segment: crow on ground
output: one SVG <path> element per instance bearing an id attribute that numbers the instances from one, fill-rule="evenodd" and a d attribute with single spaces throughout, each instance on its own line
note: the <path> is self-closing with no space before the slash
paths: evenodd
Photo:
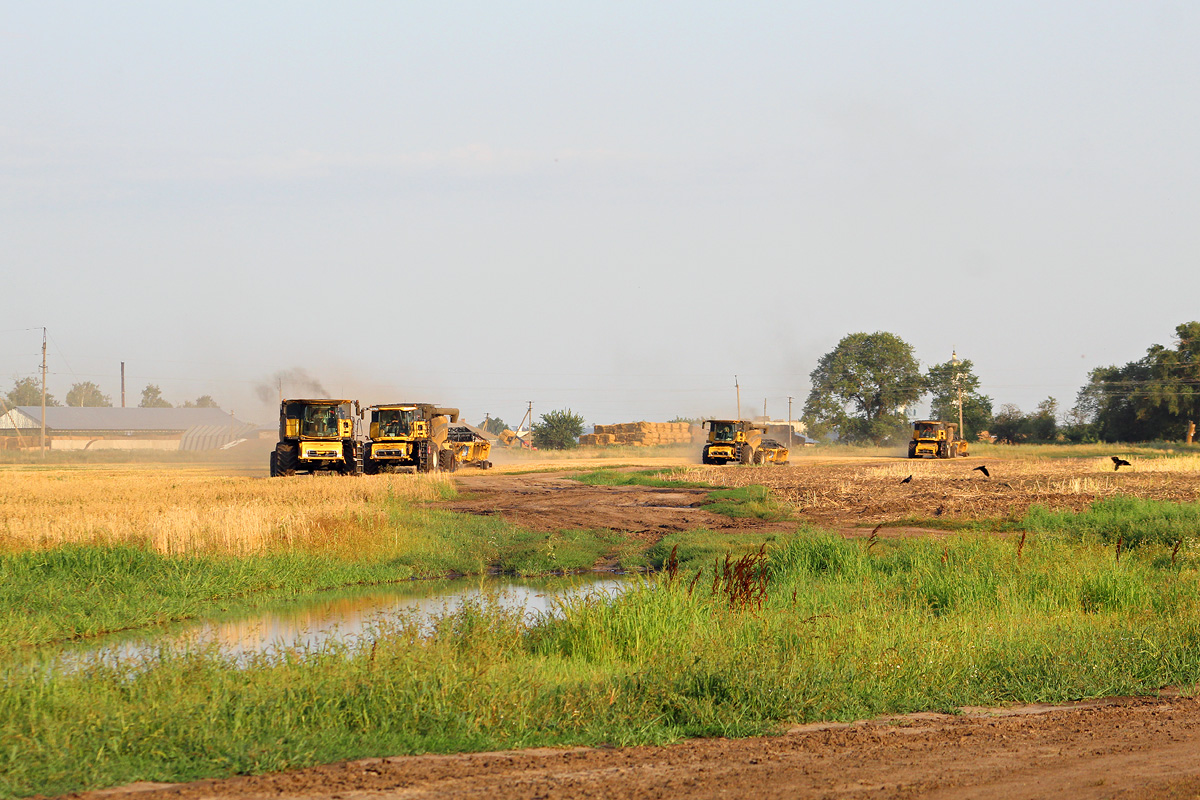
<path id="1" fill-rule="evenodd" d="M 971 471 L 980 471 L 986 477 L 990 477 L 990 473 L 985 465 L 980 465 L 976 467 Z"/>
<path id="2" fill-rule="evenodd" d="M 900 483 L 903 484 L 907 484 L 911 482 L 913 477 L 914 476 L 910 474 L 910 475 L 903 479 Z"/>
<path id="3" fill-rule="evenodd" d="M 1120 458 L 1116 456 L 1110 456 L 1114 464 L 1114 471 L 1118 471 L 1121 466 L 1131 466 L 1131 463 L 1126 460 Z"/>

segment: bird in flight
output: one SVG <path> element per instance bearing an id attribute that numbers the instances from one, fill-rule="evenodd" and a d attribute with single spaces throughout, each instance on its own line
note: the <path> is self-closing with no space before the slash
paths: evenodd
<path id="1" fill-rule="evenodd" d="M 911 483 L 913 477 L 914 476 L 910 474 L 910 475 L 903 479 L 900 483 L 902 484 L 906 484 Z"/>
<path id="2" fill-rule="evenodd" d="M 1120 458 L 1116 456 L 1110 456 L 1114 464 L 1114 471 L 1118 471 L 1121 466 L 1131 466 L 1131 463 L 1128 461 Z"/>
<path id="3" fill-rule="evenodd" d="M 976 467 L 971 471 L 980 471 L 986 477 L 990 477 L 990 473 L 985 465 L 980 465 Z"/>

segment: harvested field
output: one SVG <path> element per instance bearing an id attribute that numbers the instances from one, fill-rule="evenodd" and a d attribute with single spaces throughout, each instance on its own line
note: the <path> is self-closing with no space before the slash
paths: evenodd
<path id="1" fill-rule="evenodd" d="M 877 459 L 831 463 L 807 459 L 784 467 L 729 468 L 725 467 L 694 467 L 677 473 L 677 479 L 731 487 L 758 484 L 767 486 L 780 499 L 792 505 L 802 519 L 815 525 L 843 529 L 914 519 L 972 520 L 1020 515 L 1038 503 L 1053 509 L 1083 510 L 1096 500 L 1122 495 L 1146 499 L 1192 502 L 1200 499 L 1200 457 L 1138 460 L 1135 456 L 1132 467 L 1114 471 L 1108 458 L 1002 459 L 961 459 L 950 461 L 894 459 Z M 981 464 L 988 466 L 991 478 L 973 470 Z M 900 483 L 908 474 L 914 476 L 909 484 Z"/>

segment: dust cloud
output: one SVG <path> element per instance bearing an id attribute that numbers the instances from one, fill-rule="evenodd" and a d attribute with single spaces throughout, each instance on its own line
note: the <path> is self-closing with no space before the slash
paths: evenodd
<path id="1" fill-rule="evenodd" d="M 330 397 L 329 393 L 318 380 L 302 368 L 296 368 L 275 372 L 266 382 L 258 383 L 255 387 L 255 393 L 259 400 L 266 404 L 270 404 L 280 396 L 287 397 L 302 396 L 316 398 L 325 398 Z"/>

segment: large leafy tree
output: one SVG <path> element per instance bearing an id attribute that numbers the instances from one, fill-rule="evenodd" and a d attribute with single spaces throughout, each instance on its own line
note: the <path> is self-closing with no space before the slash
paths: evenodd
<path id="1" fill-rule="evenodd" d="M 1145 441 L 1159 439 L 1180 439 L 1186 435 L 1190 423 L 1200 421 L 1200 322 L 1187 322 L 1176 327 L 1177 344 L 1171 348 L 1156 344 L 1151 346 L 1144 357 L 1121 366 L 1101 367 L 1091 370 L 1088 383 L 1078 392 L 1076 410 L 1089 429 L 1088 433 L 1104 441 Z"/>
<path id="2" fill-rule="evenodd" d="M 963 436 L 974 435 L 988 428 L 991 423 L 993 411 L 992 398 L 979 393 L 979 378 L 974 374 L 972 360 L 964 359 L 956 365 L 952 360 L 939 364 L 932 365 L 928 368 L 926 378 L 928 390 L 932 395 L 931 416 L 938 420 L 958 422 L 958 391 L 962 391 Z"/>
<path id="3" fill-rule="evenodd" d="M 66 405 L 73 407 L 112 407 L 112 402 L 110 396 L 103 394 L 99 387 L 95 383 L 89 381 L 73 384 L 66 396 Z"/>
<path id="4" fill-rule="evenodd" d="M 172 404 L 165 400 L 162 396 L 161 390 L 157 385 L 149 384 L 142 390 L 142 398 L 139 406 L 143 408 L 172 408 Z"/>
<path id="5" fill-rule="evenodd" d="M 1176 347 L 1168 348 L 1156 344 L 1149 348 L 1147 355 L 1152 364 L 1152 375 L 1145 388 L 1145 405 L 1147 412 L 1151 410 L 1162 411 L 1175 420 L 1175 424 L 1169 427 L 1165 434 L 1179 436 L 1200 418 L 1200 322 L 1193 321 L 1176 326 Z"/>
<path id="6" fill-rule="evenodd" d="M 568 410 L 552 411 L 542 415 L 540 423 L 535 423 L 532 427 L 533 444 L 540 449 L 568 449 L 576 447 L 584 426 L 584 419 Z"/>
<path id="7" fill-rule="evenodd" d="M 41 382 L 37 379 L 30 377 L 24 378 L 14 378 L 14 387 L 6 394 L 6 399 L 9 406 L 40 406 L 42 402 Z M 46 400 L 46 406 L 57 406 L 61 404 L 47 391 Z"/>
<path id="8" fill-rule="evenodd" d="M 810 376 L 812 389 L 804 407 L 803 418 L 812 433 L 818 436 L 833 432 L 843 441 L 883 444 L 906 436 L 908 426 L 905 409 L 919 400 L 925 390 L 925 384 L 911 346 L 895 335 L 887 332 L 851 334 L 843 338 L 834 349 L 821 358 Z"/>

